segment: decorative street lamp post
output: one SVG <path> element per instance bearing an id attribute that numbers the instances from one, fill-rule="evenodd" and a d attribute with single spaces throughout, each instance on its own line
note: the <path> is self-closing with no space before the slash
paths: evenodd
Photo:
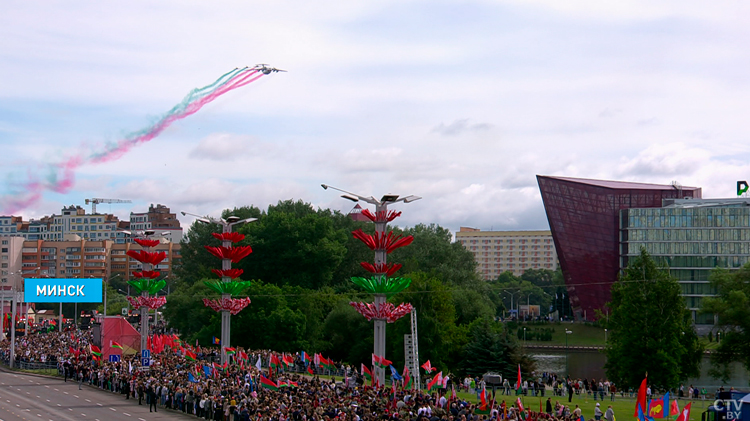
<path id="1" fill-rule="evenodd" d="M 139 251 L 129 249 L 125 254 L 142 264 L 142 270 L 131 272 L 136 279 L 127 281 L 129 285 L 135 288 L 136 292 L 140 292 L 140 296 L 126 298 L 134 309 L 140 309 L 141 338 L 140 347 L 141 352 L 147 350 L 149 326 L 148 317 L 148 309 L 156 309 L 166 304 L 166 297 L 155 296 L 167 283 L 163 280 L 157 280 L 161 273 L 152 269 L 166 258 L 166 252 L 152 252 L 151 248 L 159 245 L 159 240 L 149 238 L 156 233 L 152 230 L 147 230 L 143 232 L 142 238 L 136 238 L 132 239 L 143 248 Z M 132 234 L 128 231 L 122 231 L 128 234 Z"/>
<path id="2" fill-rule="evenodd" d="M 413 240 L 412 236 L 402 237 L 391 232 L 386 233 L 387 223 L 400 216 L 402 212 L 388 211 L 388 205 L 399 202 L 409 203 L 422 198 L 412 195 L 400 198 L 398 195 L 388 194 L 378 200 L 371 196 L 367 197 L 349 192 L 326 184 L 321 184 L 324 189 L 330 188 L 344 193 L 341 197 L 356 202 L 360 200 L 375 205 L 375 214 L 366 209 L 362 211 L 363 215 L 375 223 L 375 232 L 374 236 L 365 233 L 361 230 L 354 231 L 353 236 L 361 241 L 375 252 L 374 265 L 363 261 L 361 266 L 375 275 L 369 279 L 354 276 L 351 281 L 375 294 L 373 303 L 349 303 L 368 320 L 374 320 L 374 355 L 385 360 L 385 345 L 386 323 L 391 323 L 403 316 L 410 313 L 413 307 L 408 303 L 403 303 L 396 307 L 386 301 L 386 297 L 406 289 L 411 283 L 410 279 L 395 277 L 390 277 L 403 265 L 399 264 L 387 264 L 387 254 L 398 248 L 409 245 Z M 380 385 L 384 385 L 385 377 L 385 368 L 375 365 L 373 375 L 377 378 Z"/>
<path id="3" fill-rule="evenodd" d="M 241 241 L 245 238 L 244 234 L 232 232 L 233 226 L 256 221 L 256 218 L 241 219 L 235 216 L 230 216 L 224 219 L 207 218 L 185 212 L 181 212 L 183 216 L 188 215 L 195 216 L 197 221 L 208 224 L 212 223 L 219 224 L 222 228 L 222 233 L 211 233 L 214 237 L 222 241 L 221 247 L 203 246 L 213 255 L 221 259 L 222 265 L 220 270 L 212 269 L 213 273 L 220 276 L 221 280 L 204 282 L 207 286 L 221 295 L 221 300 L 203 299 L 204 305 L 216 311 L 221 313 L 221 363 L 223 364 L 227 361 L 226 348 L 230 346 L 231 320 L 231 315 L 235 315 L 252 302 L 249 298 L 232 298 L 232 295 L 236 295 L 251 285 L 251 281 L 234 281 L 243 273 L 243 269 L 235 269 L 231 267 L 232 263 L 237 263 L 252 253 L 252 248 L 248 246 L 233 246 L 233 244 Z"/>

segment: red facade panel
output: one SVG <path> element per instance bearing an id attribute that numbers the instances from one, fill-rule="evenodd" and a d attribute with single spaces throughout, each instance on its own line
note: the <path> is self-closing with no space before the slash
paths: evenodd
<path id="1" fill-rule="evenodd" d="M 618 234 L 619 230 L 618 216 L 620 210 L 631 208 L 662 207 L 662 199 L 688 197 L 701 198 L 701 188 L 621 182 L 542 176 L 537 175 L 537 179 L 561 268 L 571 300 L 571 305 L 580 316 L 591 320 L 595 318 L 595 309 L 603 309 L 610 298 L 611 285 L 616 281 L 619 270 Z"/>

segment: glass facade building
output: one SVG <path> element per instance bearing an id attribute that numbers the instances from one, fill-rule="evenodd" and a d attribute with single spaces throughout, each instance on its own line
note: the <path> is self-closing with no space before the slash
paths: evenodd
<path id="1" fill-rule="evenodd" d="M 635 208 L 621 211 L 620 228 L 621 266 L 626 267 L 629 259 L 638 255 L 642 246 L 660 263 L 670 268 L 670 273 L 680 282 L 683 294 L 697 324 L 714 324 L 713 315 L 698 313 L 702 298 L 715 294 L 708 281 L 711 271 L 717 267 L 737 270 L 750 260 L 750 198 L 735 199 L 667 200 L 662 208 Z"/>
<path id="2" fill-rule="evenodd" d="M 621 265 L 621 211 L 632 209 L 661 208 L 664 199 L 691 198 L 701 198 L 701 188 L 585 179 L 564 177 L 536 176 L 561 267 L 571 299 L 571 304 L 578 316 L 593 320 L 596 309 L 602 309 L 610 299 L 611 284 L 616 281 Z"/>

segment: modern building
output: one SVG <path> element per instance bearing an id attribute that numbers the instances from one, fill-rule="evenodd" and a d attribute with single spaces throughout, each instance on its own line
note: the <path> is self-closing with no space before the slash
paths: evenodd
<path id="1" fill-rule="evenodd" d="M 630 209 L 662 208 L 664 199 L 702 198 L 701 188 L 680 186 L 676 184 L 666 185 L 545 176 L 538 175 L 537 179 L 559 261 L 570 296 L 571 305 L 579 318 L 594 319 L 596 309 L 603 309 L 611 297 L 611 286 L 617 279 L 620 268 L 620 211 Z"/>
<path id="2" fill-rule="evenodd" d="M 111 240 L 116 237 L 117 224 L 119 220 L 116 216 L 109 214 L 98 214 L 94 215 L 86 214 L 86 210 L 78 206 L 72 206 L 63 208 L 60 215 L 52 215 L 51 219 L 49 240 L 60 241 L 71 239 L 70 235 L 74 234 L 83 239 L 94 241 Z"/>
<path id="3" fill-rule="evenodd" d="M 19 237 L 0 237 L 0 295 L 2 298 L 2 314 L 10 312 L 10 301 L 11 293 L 14 289 L 19 290 L 22 283 L 21 255 L 23 246 L 23 238 Z"/>
<path id="4" fill-rule="evenodd" d="M 558 263 L 551 231 L 483 231 L 473 228 L 461 227 L 460 231 L 456 233 L 456 240 L 472 253 L 477 263 L 477 269 L 485 280 L 495 280 L 502 272 L 511 271 L 514 275 L 519 276 L 528 269 L 540 269 L 557 270 Z"/>
<path id="5" fill-rule="evenodd" d="M 111 250 L 110 263 L 111 277 L 119 276 L 123 280 L 127 281 L 133 278 L 132 271 L 141 271 L 143 268 L 141 263 L 126 254 L 128 250 L 141 251 L 141 246 L 135 243 L 126 243 L 124 244 L 114 244 Z M 161 252 L 165 252 L 166 258 L 152 269 L 161 272 L 161 277 L 166 278 L 170 278 L 175 267 L 181 265 L 181 247 L 179 243 L 170 242 L 163 240 L 161 244 L 150 249 L 152 251 Z"/>
<path id="6" fill-rule="evenodd" d="M 709 284 L 709 276 L 714 268 L 739 269 L 750 260 L 750 198 L 729 199 L 666 199 L 662 208 L 637 208 L 620 211 L 621 267 L 626 267 L 630 258 L 638 255 L 643 246 L 655 260 L 669 267 L 671 275 L 679 281 L 688 307 L 692 312 L 696 324 L 714 324 L 713 314 L 700 314 L 701 299 L 716 293 Z"/>
<path id="7" fill-rule="evenodd" d="M 171 213 L 170 209 L 164 205 L 158 204 L 155 207 L 152 203 L 146 213 L 135 213 L 131 212 L 130 217 L 129 230 L 134 231 L 138 231 L 153 230 L 161 234 L 171 242 L 178 243 L 181 241 L 183 233 L 180 223 L 175 213 Z"/>

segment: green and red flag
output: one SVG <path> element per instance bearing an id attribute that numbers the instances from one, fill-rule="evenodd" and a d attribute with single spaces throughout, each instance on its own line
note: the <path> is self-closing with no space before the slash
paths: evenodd
<path id="1" fill-rule="evenodd" d="M 428 384 L 428 392 L 430 392 L 437 391 L 442 385 L 442 372 L 441 372 L 436 375 L 433 378 Z"/>
<path id="2" fill-rule="evenodd" d="M 100 357 L 102 356 L 102 352 L 100 348 L 94 345 L 90 345 L 90 350 L 91 354 L 96 355 L 94 356 Z"/>
<path id="3" fill-rule="evenodd" d="M 361 373 L 365 380 L 372 382 L 372 374 L 368 367 L 366 366 L 362 363 L 361 366 Z"/>
<path id="4" fill-rule="evenodd" d="M 197 355 L 189 350 L 186 349 L 184 354 L 186 359 L 192 361 L 196 361 L 197 359 Z"/>
<path id="5" fill-rule="evenodd" d="M 421 366 L 425 371 L 427 375 L 434 371 L 437 371 L 437 369 L 431 366 L 431 363 L 429 359 L 428 361 Z"/>
<path id="6" fill-rule="evenodd" d="M 309 374 L 314 376 L 315 375 L 310 365 L 307 366 L 307 371 Z"/>
<path id="7" fill-rule="evenodd" d="M 279 380 L 277 383 L 277 387 L 280 388 L 285 387 L 289 387 L 289 383 L 287 381 Z"/>
<path id="8" fill-rule="evenodd" d="M 392 363 L 391 361 L 386 359 L 383 357 L 378 356 L 373 353 L 372 356 L 372 362 L 373 366 L 377 366 L 384 369 L 391 365 Z"/>
<path id="9" fill-rule="evenodd" d="M 123 350 L 123 346 L 117 342 L 116 341 L 110 340 L 110 347 L 118 349 Z"/>
<path id="10" fill-rule="evenodd" d="M 476 409 L 476 413 L 479 414 L 488 414 L 490 413 L 492 408 L 488 401 L 487 392 L 485 387 L 483 387 L 482 391 L 480 394 L 480 402 L 478 408 Z"/>
<path id="11" fill-rule="evenodd" d="M 271 357 L 269 367 L 272 370 L 278 371 L 281 365 L 281 363 L 276 354 L 272 354 Z"/>
<path id="12" fill-rule="evenodd" d="M 516 402 L 519 414 L 520 415 L 518 415 L 520 419 L 525 420 L 526 418 L 525 410 L 522 403 L 521 398 L 519 397 Z"/>
<path id="13" fill-rule="evenodd" d="M 282 357 L 282 361 L 285 366 L 286 369 L 288 369 L 293 366 L 294 362 L 294 358 L 289 355 L 284 354 Z"/>
<path id="14" fill-rule="evenodd" d="M 236 349 L 232 347 L 224 347 L 224 352 L 225 350 L 226 355 L 235 355 L 236 353 Z"/>
<path id="15" fill-rule="evenodd" d="M 274 382 L 261 374 L 260 379 L 260 386 L 264 388 L 269 390 L 278 391 L 279 386 Z"/>
<path id="16" fill-rule="evenodd" d="M 413 389 L 414 386 L 412 377 L 410 376 L 408 367 L 406 366 L 405 365 L 403 372 L 403 389 Z"/>

